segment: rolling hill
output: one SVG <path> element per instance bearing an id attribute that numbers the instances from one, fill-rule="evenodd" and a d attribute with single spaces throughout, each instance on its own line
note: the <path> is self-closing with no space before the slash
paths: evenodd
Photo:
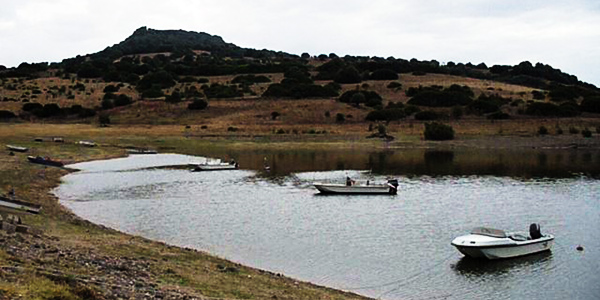
<path id="1" fill-rule="evenodd" d="M 125 40 L 96 53 L 67 59 L 57 63 L 23 63 L 15 68 L 0 68 L 0 121 L 19 122 L 95 123 L 100 115 L 117 124 L 202 124 L 215 130 L 256 130 L 267 132 L 278 126 L 286 133 L 322 126 L 341 132 L 376 122 L 404 122 L 474 120 L 479 124 L 492 120 L 535 120 L 541 118 L 582 118 L 592 121 L 600 116 L 600 89 L 550 66 L 540 63 L 523 62 L 514 66 L 506 66 L 450 62 L 444 65 L 436 61 L 424 61 L 390 58 L 303 54 L 298 55 L 268 50 L 247 49 L 226 42 L 220 37 L 208 34 L 178 30 L 155 30 L 141 27 Z"/>

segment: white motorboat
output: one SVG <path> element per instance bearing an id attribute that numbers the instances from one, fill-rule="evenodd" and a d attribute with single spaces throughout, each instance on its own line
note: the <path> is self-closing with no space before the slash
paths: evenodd
<path id="1" fill-rule="evenodd" d="M 324 194 L 384 194 L 393 195 L 397 194 L 398 186 L 398 181 L 395 179 L 393 179 L 384 184 L 369 184 L 368 182 L 365 184 L 353 184 L 349 182 L 345 184 L 325 183 L 320 183 L 318 182 L 314 183 L 315 188 L 320 192 Z"/>
<path id="2" fill-rule="evenodd" d="M 207 171 L 228 170 L 234 170 L 239 168 L 239 164 L 233 160 L 227 163 L 223 162 L 213 163 L 208 162 L 206 163 L 195 165 L 194 169 L 191 170 L 195 172 L 198 171 Z"/>
<path id="3" fill-rule="evenodd" d="M 17 146 L 11 145 L 6 145 L 7 149 L 11 151 L 22 152 L 27 152 L 29 148 Z"/>
<path id="4" fill-rule="evenodd" d="M 497 259 L 514 257 L 532 254 L 544 251 L 550 251 L 554 240 L 554 236 L 549 234 L 542 235 L 538 224 L 535 223 L 530 225 L 530 231 L 529 235 L 519 232 L 506 232 L 496 229 L 481 227 L 476 227 L 469 235 L 459 236 L 450 243 L 454 246 L 463 254 L 470 257 L 477 258 Z"/>

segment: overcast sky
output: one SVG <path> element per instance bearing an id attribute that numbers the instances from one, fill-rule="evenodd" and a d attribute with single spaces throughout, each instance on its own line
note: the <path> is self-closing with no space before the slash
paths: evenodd
<path id="1" fill-rule="evenodd" d="M 172 0 L 168 1 L 146 0 L 0 0 L 0 65 L 12 67 L 24 62 L 58 62 L 65 58 L 97 52 L 122 41 L 143 25 L 155 29 L 180 29 L 207 33 L 220 36 L 226 41 L 241 47 L 282 51 L 295 54 L 307 52 L 312 55 L 325 54 L 373 56 L 412 59 L 478 63 L 514 65 L 524 61 L 545 63 L 600 87 L 600 1 L 596 0 L 372 0 L 319 1 L 255 0 Z"/>

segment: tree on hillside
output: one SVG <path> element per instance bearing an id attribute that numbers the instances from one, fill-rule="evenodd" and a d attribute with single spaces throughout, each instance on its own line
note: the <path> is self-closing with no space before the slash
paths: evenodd
<path id="1" fill-rule="evenodd" d="M 346 84 L 358 83 L 362 82 L 362 80 L 360 74 L 356 68 L 352 66 L 349 66 L 344 68 L 337 72 L 334 78 L 335 83 Z"/>

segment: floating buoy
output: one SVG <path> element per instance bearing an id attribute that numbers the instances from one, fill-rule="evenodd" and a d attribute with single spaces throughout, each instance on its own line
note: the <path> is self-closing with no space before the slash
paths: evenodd
<path id="1" fill-rule="evenodd" d="M 577 249 L 575 250 L 582 251 L 584 250 L 583 246 L 579 245 L 575 248 Z"/>

